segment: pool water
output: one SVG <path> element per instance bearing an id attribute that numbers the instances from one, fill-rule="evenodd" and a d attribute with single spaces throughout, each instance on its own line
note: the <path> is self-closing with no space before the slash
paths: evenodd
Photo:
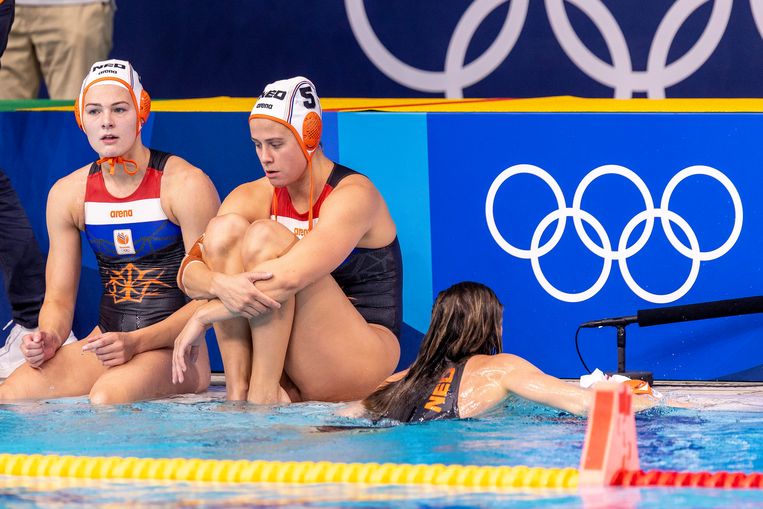
<path id="1" fill-rule="evenodd" d="M 377 428 L 353 428 L 368 423 L 336 416 L 337 405 L 312 403 L 278 407 L 262 407 L 224 402 L 222 388 L 203 395 L 111 407 L 93 407 L 83 397 L 0 406 L 0 449 L 1 453 L 267 460 L 357 462 L 431 463 L 549 467 L 578 467 L 587 421 L 513 398 L 479 419 Z M 198 506 L 205 507 L 387 507 L 664 507 L 667 496 L 672 507 L 763 507 L 763 490 L 651 489 L 609 489 L 583 494 L 577 491 L 539 490 L 482 492 L 424 487 L 313 485 L 100 482 L 79 480 L 0 477 L 0 507 Z M 656 408 L 637 415 L 641 469 L 763 472 L 763 397 L 737 395 L 732 390 L 720 395 L 691 396 L 675 394 L 703 406 L 697 409 Z"/>

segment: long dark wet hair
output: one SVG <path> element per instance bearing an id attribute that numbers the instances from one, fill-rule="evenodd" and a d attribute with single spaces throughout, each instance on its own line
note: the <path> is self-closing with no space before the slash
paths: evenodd
<path id="1" fill-rule="evenodd" d="M 386 384 L 378 389 L 362 402 L 366 409 L 376 418 L 386 418 L 407 422 L 418 405 L 430 395 L 434 384 L 443 374 L 446 368 L 479 354 L 491 355 L 502 352 L 502 305 L 493 291 L 485 285 L 474 282 L 460 282 L 439 293 L 433 307 L 430 326 L 422 341 L 417 357 L 404 377 L 397 381 Z"/>

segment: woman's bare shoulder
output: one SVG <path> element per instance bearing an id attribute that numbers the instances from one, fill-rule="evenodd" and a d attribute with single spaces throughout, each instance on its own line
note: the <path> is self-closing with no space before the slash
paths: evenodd
<path id="1" fill-rule="evenodd" d="M 363 202 L 370 200 L 377 200 L 381 195 L 379 191 L 369 178 L 362 174 L 357 173 L 345 176 L 338 184 L 335 189 L 341 192 L 338 194 L 347 195 L 352 194 Z"/>
<path id="2" fill-rule="evenodd" d="M 50 190 L 49 198 L 68 200 L 73 200 L 76 198 L 84 199 L 85 189 L 90 167 L 90 163 L 62 177 L 55 182 Z"/>
<path id="3" fill-rule="evenodd" d="M 84 229 L 84 204 L 87 181 L 90 165 L 88 164 L 62 177 L 50 188 L 47 199 L 46 214 L 49 219 L 48 229 L 54 224 L 63 225 L 69 223 L 80 229 Z M 56 220 L 51 222 L 52 218 Z"/>
<path id="4" fill-rule="evenodd" d="M 195 187 L 201 185 L 205 186 L 211 184 L 211 180 L 203 170 L 193 165 L 189 162 L 181 157 L 176 155 L 171 155 L 164 166 L 162 182 L 168 182 L 183 188 L 187 191 L 189 187 Z"/>
<path id="5" fill-rule="evenodd" d="M 59 179 L 56 184 L 60 183 L 65 186 L 70 185 L 75 185 L 79 183 L 83 183 L 86 181 L 90 171 L 91 164 L 87 164 L 67 174 Z"/>
<path id="6" fill-rule="evenodd" d="M 250 218 L 250 220 L 268 218 L 274 189 L 266 177 L 257 180 L 244 183 L 233 189 L 226 197 L 221 205 L 219 214 L 238 214 Z"/>
<path id="7" fill-rule="evenodd" d="M 516 355 L 505 353 L 498 353 L 500 354 L 488 355 L 475 355 L 468 360 L 471 369 L 489 369 L 504 368 L 509 369 L 519 367 L 524 367 L 530 364 L 527 361 Z"/>

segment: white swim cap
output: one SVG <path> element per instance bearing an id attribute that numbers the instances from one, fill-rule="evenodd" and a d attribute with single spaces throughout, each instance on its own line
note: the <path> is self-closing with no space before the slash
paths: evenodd
<path id="1" fill-rule="evenodd" d="M 293 78 L 277 81 L 266 86 L 252 110 L 249 119 L 258 118 L 264 118 L 276 121 L 289 128 L 294 134 L 300 144 L 308 161 L 319 145 L 322 128 L 322 113 L 320 101 L 313 83 L 305 77 L 298 76 Z"/>
<path id="2" fill-rule="evenodd" d="M 84 99 L 87 92 L 91 87 L 101 85 L 117 85 L 126 89 L 130 92 L 135 108 L 138 113 L 138 120 L 137 131 L 138 133 L 150 114 L 150 98 L 148 94 L 143 88 L 138 74 L 128 61 L 112 59 L 94 63 L 91 67 L 90 71 L 83 81 L 80 93 L 75 104 L 75 115 L 78 125 L 84 130 L 82 122 L 84 111 Z"/>

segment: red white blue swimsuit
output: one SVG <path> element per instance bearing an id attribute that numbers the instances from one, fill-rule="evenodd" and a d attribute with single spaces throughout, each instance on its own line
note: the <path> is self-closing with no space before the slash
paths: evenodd
<path id="1" fill-rule="evenodd" d="M 188 301 L 176 284 L 176 276 L 185 251 L 180 227 L 169 220 L 161 207 L 160 194 L 163 169 L 170 154 L 151 150 L 148 168 L 139 186 L 130 196 L 119 198 L 112 196 L 106 188 L 100 165 L 93 163 L 87 179 L 84 210 L 86 236 L 96 256 L 104 291 L 101 299 L 98 325 L 102 332 L 137 330 L 162 320 L 184 305 Z"/>
<path id="2" fill-rule="evenodd" d="M 378 324 L 387 327 L 399 338 L 402 321 L 402 262 L 399 243 L 397 237 L 389 245 L 376 249 L 355 248 L 345 260 L 331 274 L 351 302 L 368 323 Z M 308 213 L 299 213 L 294 207 L 287 188 L 275 188 L 276 202 L 274 209 L 278 212 L 270 217 L 284 225 L 298 237 L 302 238 L 308 231 Z M 336 163 L 324 187 L 313 208 L 314 224 L 318 222 L 321 204 L 343 178 L 360 173 Z"/>

